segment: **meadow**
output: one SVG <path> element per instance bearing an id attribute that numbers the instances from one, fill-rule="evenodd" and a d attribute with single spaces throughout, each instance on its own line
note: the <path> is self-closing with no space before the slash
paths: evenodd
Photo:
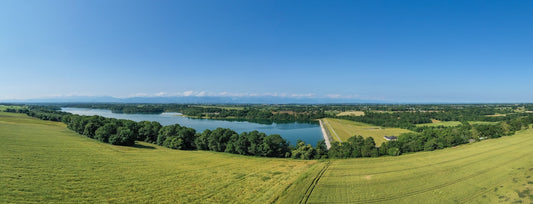
<path id="1" fill-rule="evenodd" d="M 456 126 L 461 125 L 461 122 L 457 121 L 441 121 L 437 122 L 429 123 L 418 124 L 415 126 L 420 127 L 424 126 L 433 127 L 443 126 L 446 127 L 452 127 Z M 469 121 L 467 122 L 471 125 L 482 124 L 497 124 L 498 122 L 480 121 Z"/>
<path id="2" fill-rule="evenodd" d="M 429 123 L 418 124 L 415 126 L 419 127 L 423 126 L 434 127 L 442 126 L 447 127 L 452 127 L 456 126 L 461 125 L 461 122 L 457 121 L 441 121 L 437 122 Z"/>
<path id="3" fill-rule="evenodd" d="M 77 134 L 66 128 L 63 123 L 39 120 L 20 114 L 0 113 L 0 203 L 26 203 L 45 202 L 78 203 L 82 202 L 95 203 L 109 202 L 130 203 L 137 202 L 180 203 L 267 203 L 278 201 L 285 189 L 316 165 L 318 161 L 264 158 L 203 151 L 182 151 L 169 149 L 147 143 L 139 142 L 133 147 L 113 146 Z"/>
<path id="4" fill-rule="evenodd" d="M 364 116 L 364 112 L 362 111 L 344 111 L 346 112 L 341 112 L 336 115 L 338 116 Z"/>
<path id="5" fill-rule="evenodd" d="M 302 160 L 263 158 L 204 151 L 186 151 L 174 150 L 138 141 L 134 147 L 115 146 L 99 142 L 77 134 L 66 128 L 63 123 L 39 120 L 20 114 L 0 112 L 0 203 L 33 203 L 38 202 L 59 203 L 98 203 L 105 202 L 122 203 L 145 202 L 168 203 L 514 203 L 533 203 L 533 147 L 533 129 L 522 130 L 513 135 L 430 152 L 420 152 L 391 157 L 318 160 Z M 375 127 L 365 124 L 354 124 L 350 121 L 327 119 L 331 124 L 342 123 L 364 127 Z"/>
<path id="6" fill-rule="evenodd" d="M 351 121 L 342 119 L 326 118 L 322 119 L 330 132 L 335 141 L 339 141 L 335 135 L 339 137 L 341 141 L 347 141 L 351 137 L 355 135 L 360 135 L 364 137 L 373 137 L 375 142 L 377 146 L 386 141 L 383 136 L 398 136 L 402 133 L 410 132 L 409 130 L 398 128 L 386 128 L 372 125 L 364 123 Z"/>
<path id="7" fill-rule="evenodd" d="M 333 160 L 314 187 L 313 191 L 307 199 L 308 203 L 528 203 L 533 202 L 533 150 L 533 129 L 519 131 L 516 135 L 459 146 L 431 152 L 423 152 L 404 155 L 397 157 L 364 158 L 358 159 Z"/>

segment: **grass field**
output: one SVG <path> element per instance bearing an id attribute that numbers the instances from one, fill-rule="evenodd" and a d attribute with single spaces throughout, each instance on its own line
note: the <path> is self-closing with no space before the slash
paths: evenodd
<path id="1" fill-rule="evenodd" d="M 429 123 L 419 124 L 415 125 L 418 127 L 425 126 L 435 127 L 433 126 L 440 126 L 451 127 L 461 125 L 461 122 L 457 121 L 442 121 L 441 122 Z"/>
<path id="2" fill-rule="evenodd" d="M 196 105 L 193 107 L 209 108 L 217 108 L 229 110 L 244 110 L 244 107 L 235 106 L 231 106 L 215 105 Z"/>
<path id="3" fill-rule="evenodd" d="M 20 114 L 0 113 L 0 203 L 81 203 L 100 203 L 104 202 L 137 203 L 269 203 L 277 200 L 284 190 L 308 171 L 315 168 L 317 161 L 306 161 L 287 159 L 276 159 L 252 157 L 201 151 L 185 151 L 173 150 L 141 142 L 135 147 L 112 146 L 79 135 L 69 130 L 61 123 L 38 120 Z M 286 199 L 298 199 L 300 195 L 290 195 Z"/>
<path id="4" fill-rule="evenodd" d="M 480 124 L 496 124 L 499 122 L 494 122 L 480 121 L 469 121 L 470 126 L 471 125 Z"/>
<path id="5" fill-rule="evenodd" d="M 443 122 L 429 123 L 419 124 L 415 125 L 418 127 L 425 126 L 433 127 L 442 126 L 449 127 L 461 125 L 461 122 L 457 121 L 441 121 Z M 473 125 L 476 124 L 497 124 L 498 122 L 477 121 L 476 121 L 469 121 L 469 124 Z"/>
<path id="6" fill-rule="evenodd" d="M 81 203 L 117 202 L 122 203 L 272 203 L 488 203 L 533 203 L 533 129 L 523 130 L 514 135 L 431 152 L 422 152 L 392 157 L 366 158 L 340 160 L 308 161 L 262 158 L 201 151 L 182 151 L 163 148 L 145 143 L 137 143 L 136 147 L 111 146 L 76 134 L 69 130 L 61 123 L 38 120 L 20 114 L 0 113 L 0 203 Z"/>
<path id="7" fill-rule="evenodd" d="M 330 165 L 317 182 L 312 193 L 308 198 L 308 203 L 452 203 L 533 203 L 533 147 L 533 129 L 519 132 L 515 135 L 446 149 L 433 152 L 424 152 L 392 157 L 338 160 L 332 160 Z"/>
<path id="8" fill-rule="evenodd" d="M 336 115 L 338 116 L 364 116 L 364 112 L 362 111 L 344 111 L 346 112 L 341 112 Z"/>
<path id="9" fill-rule="evenodd" d="M 346 120 L 341 119 L 325 118 L 324 121 L 326 125 L 330 131 L 333 138 L 337 141 L 335 134 L 338 135 L 341 141 L 347 141 L 351 137 L 355 135 L 360 135 L 364 137 L 373 137 L 375 141 L 378 146 L 382 143 L 386 141 L 383 137 L 392 135 L 397 136 L 402 133 L 410 132 L 409 130 L 397 128 L 385 128 L 364 123 L 357 122 Z"/>

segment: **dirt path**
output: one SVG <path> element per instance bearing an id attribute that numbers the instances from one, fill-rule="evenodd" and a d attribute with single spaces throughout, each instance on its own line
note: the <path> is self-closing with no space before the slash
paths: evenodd
<path id="1" fill-rule="evenodd" d="M 325 128 L 323 122 L 321 118 L 319 121 L 322 132 L 323 137 L 325 141 L 327 148 L 328 149 L 330 149 L 331 145 L 330 140 L 331 138 Z"/>

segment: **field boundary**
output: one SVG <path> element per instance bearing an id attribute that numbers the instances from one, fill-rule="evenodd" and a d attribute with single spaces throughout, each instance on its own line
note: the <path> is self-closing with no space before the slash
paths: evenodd
<path id="1" fill-rule="evenodd" d="M 324 174 L 326 172 L 330 165 L 330 161 L 329 160 L 326 164 L 313 180 L 306 190 L 306 193 L 305 193 L 303 198 L 300 200 L 299 204 L 305 204 L 309 201 L 308 200 L 320 179 Z"/>

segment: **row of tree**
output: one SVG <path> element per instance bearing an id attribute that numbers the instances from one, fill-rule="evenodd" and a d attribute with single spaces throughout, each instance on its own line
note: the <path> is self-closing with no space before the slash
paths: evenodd
<path id="1" fill-rule="evenodd" d="M 30 116 L 46 120 L 60 121 L 66 123 L 68 128 L 82 135 L 107 143 L 115 145 L 133 146 L 136 140 L 149 142 L 162 146 L 174 149 L 187 150 L 204 150 L 265 157 L 290 157 L 294 148 L 298 153 L 298 148 L 291 147 L 287 141 L 279 135 L 267 135 L 258 131 L 246 132 L 239 134 L 230 129 L 224 128 L 218 128 L 214 130 L 206 130 L 201 133 L 196 133 L 196 129 L 181 126 L 178 124 L 163 126 L 159 123 L 154 121 L 145 121 L 137 122 L 129 120 L 109 118 L 98 116 L 83 116 L 52 110 L 45 107 L 33 107 L 21 109 L 7 109 L 6 112 L 13 112 L 24 113 Z M 312 160 L 315 156 L 303 158 Z M 321 154 L 325 154 L 324 150 Z"/>

